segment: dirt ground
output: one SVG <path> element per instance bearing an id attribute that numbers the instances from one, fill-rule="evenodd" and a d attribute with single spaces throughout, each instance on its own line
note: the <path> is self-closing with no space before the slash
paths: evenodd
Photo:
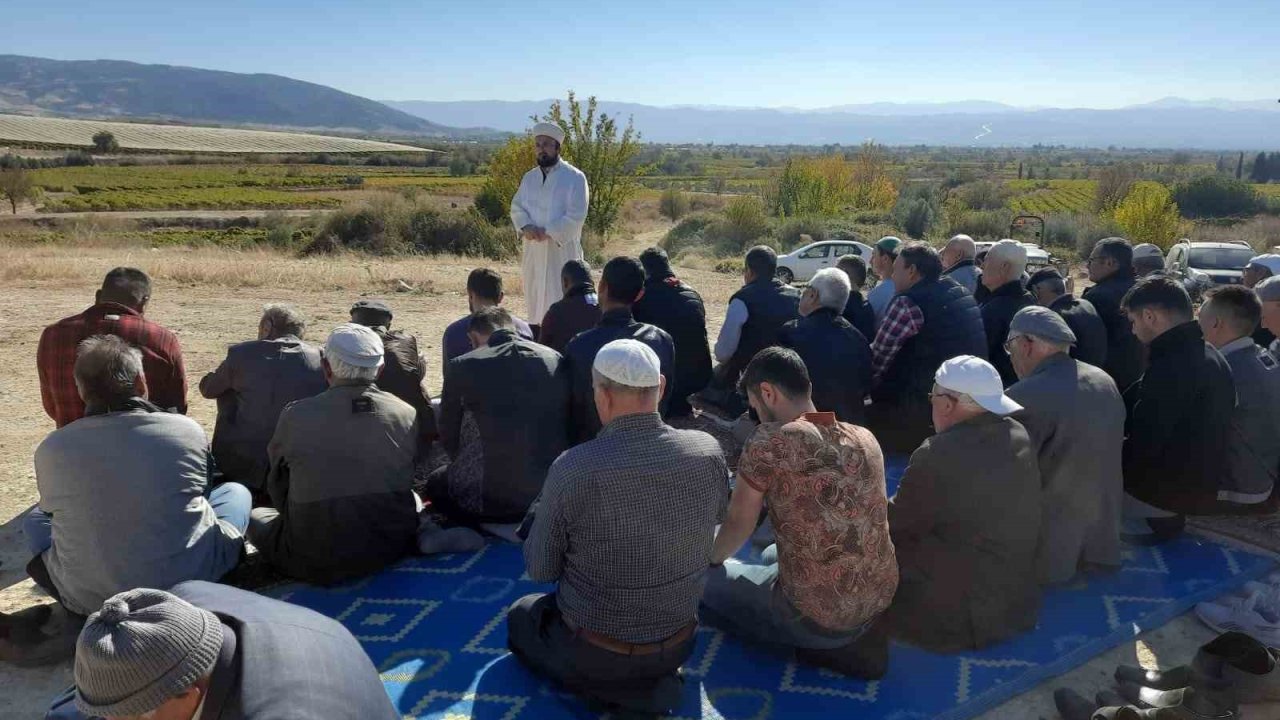
<path id="1" fill-rule="evenodd" d="M 465 277 L 475 262 L 455 259 L 400 261 L 360 260 L 361 272 L 340 274 L 326 269 L 320 281 L 329 284 L 308 286 L 316 265 L 280 256 L 247 255 L 242 259 L 244 279 L 224 274 L 215 282 L 206 282 L 192 268 L 228 262 L 227 255 L 170 249 L 126 254 L 127 260 L 149 270 L 156 278 L 154 298 L 147 315 L 178 333 L 187 363 L 191 415 L 212 434 L 215 404 L 200 398 L 195 385 L 223 358 L 226 346 L 254 335 L 261 307 L 270 302 L 289 302 L 302 310 L 309 320 L 309 336 L 321 340 L 332 326 L 347 319 L 346 309 L 363 293 L 386 298 L 396 311 L 395 325 L 415 333 L 430 362 L 428 384 L 435 394 L 441 384 L 440 338 L 446 324 L 466 313 Z M 98 248 L 33 251 L 0 247 L 0 264 L 14 269 L 22 260 L 24 272 L 0 272 L 0 304 L 11 309 L 0 315 L 0 405 L 6 410 L 0 432 L 0 611 L 12 611 L 49 600 L 24 577 L 25 553 L 19 518 L 37 500 L 32 458 L 34 448 L 53 427 L 41 405 L 35 365 L 36 346 L 43 326 L 87 307 L 104 272 L 125 260 L 120 250 Z M 1194 619 L 1186 616 L 984 715 L 982 719 L 1055 718 L 1051 690 L 1064 683 L 1090 694 L 1102 687 L 1117 663 L 1164 659 L 1166 664 L 1185 662 L 1212 634 Z M 70 663 L 28 671 L 0 664 L 0 718 L 39 718 L 52 697 L 71 683 Z M 711 338 L 716 336 L 728 299 L 740 281 L 734 276 L 691 270 L 681 273 L 706 299 Z M 519 315 L 526 309 L 518 292 L 519 265 L 503 262 L 491 265 L 506 277 L 512 292 L 505 303 Z M 655 230 L 610 247 L 611 252 L 635 252 L 653 242 L 661 233 Z M 429 292 L 388 293 L 388 279 L 412 272 L 415 287 L 429 288 Z M 246 278 L 266 273 L 277 281 L 254 287 Z M 1252 717 L 1280 717 L 1278 712 Z"/>

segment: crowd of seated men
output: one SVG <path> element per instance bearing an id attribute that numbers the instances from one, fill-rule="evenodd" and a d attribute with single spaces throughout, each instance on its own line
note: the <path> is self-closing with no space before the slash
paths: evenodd
<path id="1" fill-rule="evenodd" d="M 596 278 L 580 260 L 563 266 L 563 297 L 532 327 L 505 309 L 501 275 L 480 267 L 467 280 L 469 313 L 450 325 L 442 338 L 444 389 L 436 409 L 423 387 L 427 363 L 414 336 L 391 328 L 393 310 L 380 300 L 362 299 L 319 346 L 307 343 L 304 318 L 285 304 L 265 307 L 253 339 L 235 345 L 198 387 L 218 408 L 212 447 L 187 410 L 185 369 L 177 336 L 146 317 L 152 281 L 137 268 L 109 272 L 91 308 L 46 328 L 36 358 L 44 404 L 56 426 L 34 455 L 39 502 L 23 519 L 32 576 L 78 628 L 74 689 L 56 702 L 50 717 L 192 717 L 197 709 L 236 708 L 231 717 L 273 717 L 274 707 L 315 708 L 316 717 L 395 717 L 368 658 L 342 626 L 309 611 L 218 584 L 243 561 L 247 544 L 279 574 L 324 586 L 371 574 L 411 554 L 477 550 L 494 534 L 522 544 L 528 577 L 554 589 L 515 601 L 507 616 L 508 647 L 530 669 L 605 710 L 661 714 L 676 707 L 699 621 L 821 668 L 865 679 L 885 674 L 891 637 L 940 653 L 981 648 L 1034 628 L 1044 590 L 1120 566 L 1122 541 L 1159 544 L 1181 533 L 1188 515 L 1270 511 L 1280 459 L 1280 366 L 1258 331 L 1280 332 L 1280 281 L 1260 259 L 1249 283 L 1212 290 L 1197 317 L 1184 285 L 1159 271 L 1138 275 L 1132 245 L 1118 237 L 1099 241 L 1087 260 L 1091 286 L 1078 298 L 1056 270 L 1026 275 L 1026 252 L 1012 240 L 995 244 L 978 270 L 972 238 L 957 235 L 942 250 L 889 237 L 876 242 L 871 264 L 882 280 L 866 297 L 867 264 L 848 258 L 797 290 L 775 279 L 776 255 L 766 246 L 751 248 L 715 345 L 709 343 L 703 297 L 676 274 L 661 249 L 608 261 Z M 710 434 L 667 424 L 696 411 L 755 426 L 739 457 L 732 459 Z M 0 658 L 44 636 L 0 615 Z M 886 495 L 885 452 L 911 453 L 895 496 Z M 767 516 L 773 540 L 750 561 L 738 559 Z M 323 684 L 306 679 L 304 667 L 327 667 Z M 422 472 L 438 442 L 444 460 Z"/>

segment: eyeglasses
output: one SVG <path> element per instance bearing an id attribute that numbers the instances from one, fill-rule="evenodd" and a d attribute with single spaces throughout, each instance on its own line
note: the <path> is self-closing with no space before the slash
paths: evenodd
<path id="1" fill-rule="evenodd" d="M 1017 340 L 1023 338 L 1024 336 L 1020 334 L 1016 335 L 1010 335 L 1003 344 L 1003 348 L 1007 354 L 1012 355 L 1012 347 Z"/>
<path id="2" fill-rule="evenodd" d="M 935 392 L 930 392 L 928 396 L 931 401 L 937 398 L 947 398 L 958 402 L 958 397 L 947 393 Z"/>

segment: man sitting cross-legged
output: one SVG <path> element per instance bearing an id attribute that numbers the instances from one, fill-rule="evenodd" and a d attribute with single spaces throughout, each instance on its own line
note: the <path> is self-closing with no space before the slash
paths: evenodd
<path id="1" fill-rule="evenodd" d="M 800 318 L 784 325 L 779 334 L 779 345 L 793 349 L 798 353 L 811 378 L 813 404 L 820 410 L 834 413 L 839 421 L 861 425 L 866 424 L 864 403 L 870 387 L 872 375 L 872 357 L 867 339 L 842 316 L 841 312 L 850 294 L 847 274 L 836 268 L 826 268 L 815 273 L 802 295 L 799 306 Z"/>
<path id="2" fill-rule="evenodd" d="M 530 527 L 524 546 L 527 574 L 533 582 L 557 582 L 555 593 L 524 597 L 508 613 L 508 646 L 528 667 L 597 703 L 636 712 L 669 713 L 680 701 L 682 681 L 676 671 L 694 650 L 697 609 L 709 563 L 716 524 L 722 520 L 728 499 L 728 469 L 718 442 L 703 432 L 672 429 L 658 415 L 658 402 L 665 384 L 657 355 L 644 343 L 628 339 L 610 342 L 596 354 L 593 367 L 595 400 L 604 427 L 597 438 L 567 451 L 552 466 L 540 499 L 526 522 Z"/>
<path id="3" fill-rule="evenodd" d="M 938 370 L 930 397 L 935 434 L 913 453 L 889 510 L 890 530 L 900 567 L 900 585 L 885 619 L 894 635 L 926 649 L 942 653 L 984 647 L 1035 627 L 1040 599 L 1035 560 L 1041 525 L 1041 484 L 1035 451 L 1024 426 L 1007 416 L 1023 408 L 1003 394 L 1001 376 L 990 363 L 972 356 L 961 356 L 945 361 Z"/>
<path id="4" fill-rule="evenodd" d="M 717 537 L 712 558 L 714 564 L 703 598 L 703 618 L 735 634 L 762 642 L 796 648 L 800 660 L 855 676 L 878 679 L 888 662 L 887 643 L 882 635 L 863 631 L 891 602 L 899 575 L 888 527 L 883 456 L 876 440 L 867 429 L 837 421 L 834 413 L 814 411 L 806 366 L 794 351 L 775 347 L 763 350 L 749 363 L 740 384 L 762 423 L 743 450 L 728 516 Z M 778 543 L 765 550 L 762 564 L 746 564 L 729 559 L 752 534 L 766 500 Z"/>
<path id="5" fill-rule="evenodd" d="M 564 296 L 552 304 L 542 319 L 537 339 L 539 343 L 562 354 L 569 342 L 578 334 L 595 327 L 600 321 L 602 312 L 597 291 L 589 268 L 584 261 L 575 259 L 566 262 L 560 271 Z"/>
<path id="6" fill-rule="evenodd" d="M 419 432 L 414 408 L 373 385 L 384 363 L 384 347 L 374 331 L 361 325 L 343 324 L 334 329 L 326 342 L 323 364 L 331 388 L 316 396 L 297 401 L 285 409 L 269 446 L 270 468 L 267 486 L 274 508 L 257 508 L 252 514 L 248 537 L 271 564 L 292 578 L 327 585 L 370 573 L 412 552 L 419 522 L 412 487 Z"/>
<path id="7" fill-rule="evenodd" d="M 86 416 L 50 434 L 35 451 L 35 466 L 40 503 L 23 524 L 30 550 L 36 555 L 28 569 L 33 578 L 73 613 L 87 616 L 112 595 L 139 586 L 167 587 L 191 579 L 217 580 L 239 563 L 251 500 L 248 490 L 236 483 L 226 483 L 209 490 L 207 440 L 201 427 L 191 418 L 163 411 L 142 397 L 143 354 L 115 335 L 92 336 L 81 343 L 73 373 L 86 409 Z"/>

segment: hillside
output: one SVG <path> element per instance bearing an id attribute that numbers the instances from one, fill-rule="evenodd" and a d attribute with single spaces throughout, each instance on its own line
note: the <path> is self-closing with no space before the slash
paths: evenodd
<path id="1" fill-rule="evenodd" d="M 1178 148 L 1219 150 L 1273 148 L 1280 142 L 1280 104 L 1207 102 L 1167 99 L 1148 105 L 1114 109 L 1021 108 L 978 101 L 930 105 L 878 103 L 813 110 L 715 107 L 662 107 L 602 100 L 600 110 L 621 118 L 631 117 L 647 142 L 776 145 L 856 144 L 869 139 L 892 145 L 1004 146 L 1059 145 L 1078 147 Z M 389 106 L 451 125 L 484 126 L 515 133 L 528 127 L 528 116 L 545 112 L 551 100 L 513 102 L 495 101 L 386 101 Z"/>
<path id="2" fill-rule="evenodd" d="M 467 133 L 328 87 L 270 74 L 244 74 L 165 65 L 148 65 L 114 60 L 64 61 L 0 54 L 0 113 L 96 118 L 101 119 L 126 118 L 197 123 L 334 130 L 406 136 L 452 137 Z"/>

